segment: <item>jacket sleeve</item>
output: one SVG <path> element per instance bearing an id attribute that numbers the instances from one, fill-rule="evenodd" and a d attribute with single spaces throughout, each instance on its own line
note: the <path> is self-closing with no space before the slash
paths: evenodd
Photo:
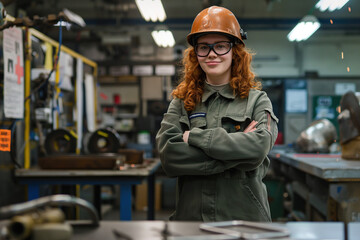
<path id="1" fill-rule="evenodd" d="M 190 132 L 188 141 L 189 145 L 202 149 L 209 157 L 220 159 L 226 162 L 239 162 L 239 167 L 243 166 L 245 170 L 250 170 L 254 169 L 262 163 L 273 146 L 276 139 L 278 131 L 277 126 L 277 119 L 273 113 L 271 103 L 266 94 L 264 93 L 259 96 L 249 107 L 253 109 L 251 116 L 251 120 L 257 121 L 256 130 L 253 132 L 247 133 L 241 132 L 229 133 L 222 127 L 207 129 L 193 128 Z"/>
<path id="2" fill-rule="evenodd" d="M 233 162 L 226 162 L 217 160 L 208 155 L 202 149 L 188 144 L 183 141 L 183 131 L 180 123 L 180 119 L 182 115 L 182 106 L 179 99 L 174 99 L 170 104 L 167 113 L 165 113 L 159 130 L 156 137 L 157 146 L 162 164 L 162 166 L 166 174 L 171 177 L 186 175 L 209 175 L 222 172 L 227 169 L 235 167 L 239 163 Z"/>

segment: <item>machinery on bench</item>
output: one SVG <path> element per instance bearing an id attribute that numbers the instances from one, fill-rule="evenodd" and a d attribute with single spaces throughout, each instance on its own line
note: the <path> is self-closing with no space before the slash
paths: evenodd
<path id="1" fill-rule="evenodd" d="M 141 167 L 144 161 L 144 152 L 139 150 L 121 148 L 121 139 L 115 130 L 111 128 L 104 128 L 93 131 L 84 143 L 88 150 L 88 153 L 84 154 L 75 154 L 76 148 L 76 136 L 70 131 L 63 129 L 56 129 L 47 135 L 45 143 L 45 147 L 47 155 L 39 158 L 39 166 L 43 169 L 112 169 L 121 170 L 133 167 Z"/>

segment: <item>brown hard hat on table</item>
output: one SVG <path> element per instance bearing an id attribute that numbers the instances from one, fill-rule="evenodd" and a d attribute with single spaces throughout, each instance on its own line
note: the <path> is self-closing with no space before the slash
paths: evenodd
<path id="1" fill-rule="evenodd" d="M 187 36 L 187 40 L 189 44 L 193 46 L 199 36 L 210 33 L 221 33 L 226 35 L 234 39 L 236 43 L 240 43 L 245 45 L 243 41 L 246 37 L 246 32 L 244 32 L 236 18 L 234 14 L 229 10 L 225 8 L 216 6 L 212 6 L 203 10 L 197 15 L 192 24 L 191 33 Z"/>

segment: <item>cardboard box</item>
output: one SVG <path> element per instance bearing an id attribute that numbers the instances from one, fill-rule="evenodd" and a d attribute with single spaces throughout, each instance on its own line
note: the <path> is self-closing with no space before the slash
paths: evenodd
<path id="1" fill-rule="evenodd" d="M 135 205 L 135 209 L 139 211 L 145 211 L 148 209 L 147 204 L 147 192 L 148 190 L 147 183 L 143 183 L 139 185 L 136 185 Z M 159 211 L 161 208 L 161 183 L 155 183 L 155 206 L 155 211 Z"/>

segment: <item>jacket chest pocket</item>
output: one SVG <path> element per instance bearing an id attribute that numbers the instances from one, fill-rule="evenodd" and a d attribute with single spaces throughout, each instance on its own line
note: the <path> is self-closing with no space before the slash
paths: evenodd
<path id="1" fill-rule="evenodd" d="M 195 127 L 205 129 L 207 124 L 206 122 L 206 118 L 204 117 L 198 117 L 190 118 L 190 119 L 186 116 L 181 116 L 179 121 L 181 125 L 183 131 L 190 130 Z"/>
<path id="2" fill-rule="evenodd" d="M 249 117 L 241 116 L 226 116 L 222 118 L 222 127 L 229 133 L 239 132 L 243 132 L 246 127 L 251 123 L 251 119 Z"/>
<path id="3" fill-rule="evenodd" d="M 194 117 L 196 118 L 192 118 L 188 121 L 190 121 L 190 129 L 192 129 L 196 127 L 197 128 L 205 129 L 207 124 L 206 122 L 206 118 L 204 117 Z"/>
<path id="4" fill-rule="evenodd" d="M 188 117 L 185 115 L 184 115 L 180 117 L 179 121 L 183 132 L 189 130 L 190 130 L 190 123 Z"/>

